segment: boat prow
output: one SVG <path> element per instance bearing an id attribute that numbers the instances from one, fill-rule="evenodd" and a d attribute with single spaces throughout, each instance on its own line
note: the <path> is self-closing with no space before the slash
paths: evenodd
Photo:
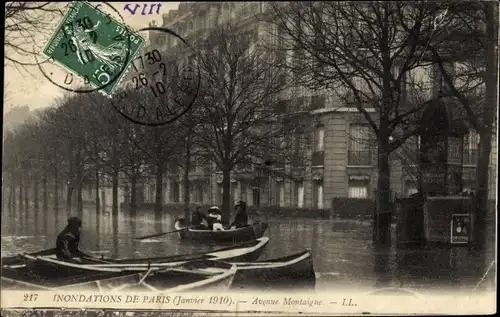
<path id="1" fill-rule="evenodd" d="M 2 269 L 2 288 L 20 290 L 74 290 L 109 291 L 113 292 L 122 291 L 160 291 L 177 292 L 215 290 L 229 290 L 237 269 L 236 265 L 219 261 L 201 260 L 199 261 L 191 261 L 168 268 L 152 267 L 148 269 L 129 267 L 109 269 L 100 268 L 88 269 L 87 274 L 79 275 L 74 275 L 70 277 L 54 276 L 41 278 L 36 271 L 31 271 L 28 267 L 14 269 L 6 267 Z M 43 257 L 37 258 L 38 262 L 48 262 L 55 266 L 58 261 Z M 79 270 L 83 269 L 84 265 L 80 265 Z M 59 263 L 60 267 L 64 265 Z"/>
<path id="2" fill-rule="evenodd" d="M 233 281 L 232 288 L 239 289 L 253 290 L 258 289 L 273 289 L 273 290 L 294 288 L 295 289 L 314 289 L 316 280 L 311 251 L 307 249 L 304 251 L 283 257 L 268 260 L 244 263 L 236 262 L 232 263 L 238 266 L 238 270 Z"/>

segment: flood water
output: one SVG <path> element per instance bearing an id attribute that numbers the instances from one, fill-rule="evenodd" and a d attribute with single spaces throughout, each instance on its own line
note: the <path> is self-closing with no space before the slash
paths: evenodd
<path id="1" fill-rule="evenodd" d="M 426 249 L 410 249 L 402 250 L 395 247 L 395 228 L 393 227 L 393 247 L 377 248 L 371 244 L 372 230 L 370 221 L 309 219 L 269 218 L 253 217 L 269 223 L 269 229 L 265 234 L 270 241 L 260 259 L 268 259 L 287 255 L 308 248 L 312 249 L 314 266 L 317 278 L 316 290 L 372 290 L 385 287 L 399 287 L 419 291 L 436 291 L 445 289 L 462 290 L 472 290 L 479 282 L 480 287 L 495 274 L 488 273 L 485 279 L 483 278 L 491 262 L 495 260 L 494 247 L 479 255 L 466 247 L 445 247 Z M 93 207 L 86 207 L 83 216 L 83 229 L 80 247 L 83 251 L 114 258 L 146 257 L 183 254 L 221 247 L 180 240 L 177 234 L 171 234 L 143 241 L 134 240 L 133 237 L 175 230 L 173 220 L 177 215 L 169 214 L 166 210 L 162 216 L 155 216 L 152 211 L 139 211 L 136 217 L 132 218 L 121 212 L 115 218 L 108 212 L 97 216 Z M 63 211 L 58 216 L 51 212 L 29 212 L 28 214 L 6 211 L 2 213 L 1 237 L 2 257 L 24 252 L 32 252 L 55 246 L 55 236 L 65 227 L 67 216 Z"/>

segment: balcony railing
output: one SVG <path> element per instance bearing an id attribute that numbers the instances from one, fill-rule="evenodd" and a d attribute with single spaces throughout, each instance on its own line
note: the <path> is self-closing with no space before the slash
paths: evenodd
<path id="1" fill-rule="evenodd" d="M 465 150 L 464 153 L 463 160 L 463 164 L 468 165 L 475 165 L 477 164 L 478 154 L 478 150 Z"/>
<path id="2" fill-rule="evenodd" d="M 348 151 L 348 163 L 349 165 L 358 166 L 370 166 L 371 164 L 371 152 L 369 151 Z"/>

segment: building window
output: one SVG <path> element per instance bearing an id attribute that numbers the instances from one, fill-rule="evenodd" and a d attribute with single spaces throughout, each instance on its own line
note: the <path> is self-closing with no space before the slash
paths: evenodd
<path id="1" fill-rule="evenodd" d="M 240 200 L 243 201 L 247 202 L 247 184 L 244 182 L 240 182 Z"/>
<path id="2" fill-rule="evenodd" d="M 449 137 L 448 140 L 448 162 L 451 163 L 456 163 L 461 164 L 461 158 L 460 154 L 461 152 L 462 140 L 461 138 Z"/>
<path id="3" fill-rule="evenodd" d="M 367 166 L 371 165 L 370 134 L 370 127 L 363 125 L 351 125 L 350 128 L 349 139 L 348 162 L 349 165 L 360 166 Z"/>
<path id="4" fill-rule="evenodd" d="M 239 182 L 232 184 L 232 198 L 236 204 L 241 198 L 241 183 Z"/>
<path id="5" fill-rule="evenodd" d="M 293 149 L 292 166 L 295 167 L 303 167 L 304 165 L 305 150 L 305 146 L 307 143 L 305 141 L 305 135 L 301 133 L 296 133 L 292 135 Z"/>
<path id="6" fill-rule="evenodd" d="M 293 184 L 293 197 L 292 195 L 293 202 L 292 202 L 294 207 L 303 208 L 304 206 L 304 185 L 303 181 L 295 181 Z"/>
<path id="7" fill-rule="evenodd" d="M 203 183 L 198 181 L 195 186 L 195 194 L 194 201 L 196 202 L 203 203 L 204 189 Z"/>
<path id="8" fill-rule="evenodd" d="M 276 184 L 276 196 L 275 194 L 276 200 L 276 205 L 278 205 L 280 207 L 284 207 L 285 205 L 285 197 L 284 182 L 282 181 L 277 181 Z"/>
<path id="9" fill-rule="evenodd" d="M 323 126 L 319 126 L 314 133 L 313 138 L 314 150 L 312 160 L 312 165 L 315 166 L 323 166 L 324 164 L 324 128 Z"/>
<path id="10" fill-rule="evenodd" d="M 255 206 L 260 206 L 260 189 L 257 187 L 253 187 L 252 190 L 252 204 Z"/>
<path id="11" fill-rule="evenodd" d="M 465 136 L 464 141 L 464 150 L 463 161 L 465 165 L 476 165 L 478 156 L 479 136 L 479 134 L 474 131 L 471 131 Z"/>
<path id="12" fill-rule="evenodd" d="M 324 109 L 325 107 L 325 95 L 314 95 L 316 96 L 312 96 L 311 106 L 311 110 Z"/>
<path id="13" fill-rule="evenodd" d="M 322 209 L 323 209 L 323 181 L 321 180 L 314 180 L 313 183 L 313 208 Z"/>
<path id="14" fill-rule="evenodd" d="M 216 203 L 219 205 L 221 205 L 223 201 L 223 188 L 222 183 L 218 183 L 217 186 L 217 196 Z"/>
<path id="15" fill-rule="evenodd" d="M 325 127 L 321 126 L 316 129 L 314 136 L 315 152 L 322 151 L 324 150 L 324 128 Z"/>
<path id="16" fill-rule="evenodd" d="M 368 180 L 360 180 L 351 179 L 349 182 L 348 197 L 351 198 L 368 198 Z"/>
<path id="17" fill-rule="evenodd" d="M 156 186 L 153 184 L 149 186 L 149 190 L 150 192 L 149 196 L 149 201 L 152 202 L 155 200 L 155 194 Z"/>

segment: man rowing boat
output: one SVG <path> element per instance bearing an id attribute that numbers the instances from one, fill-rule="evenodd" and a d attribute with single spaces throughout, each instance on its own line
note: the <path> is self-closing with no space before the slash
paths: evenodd
<path id="1" fill-rule="evenodd" d="M 246 211 L 246 202 L 242 201 L 239 201 L 237 205 L 235 206 L 236 212 L 235 219 L 233 223 L 229 226 L 232 229 L 244 227 L 248 225 L 248 215 Z"/>
<path id="2" fill-rule="evenodd" d="M 89 257 L 78 249 L 80 238 L 82 222 L 78 217 L 72 217 L 67 220 L 67 225 L 64 229 L 58 236 L 56 242 L 56 255 L 58 259 L 63 260 L 73 260 L 80 261 L 79 257 Z"/>

